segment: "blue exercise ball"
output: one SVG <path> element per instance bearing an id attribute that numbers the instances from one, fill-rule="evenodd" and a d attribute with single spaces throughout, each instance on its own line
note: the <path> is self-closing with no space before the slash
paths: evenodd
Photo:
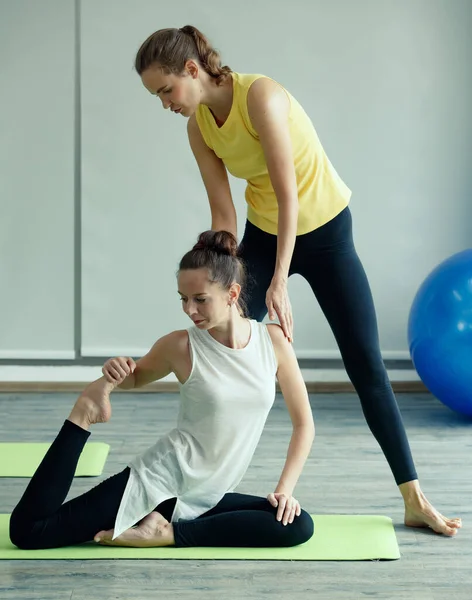
<path id="1" fill-rule="evenodd" d="M 420 378 L 433 395 L 451 409 L 465 415 L 472 416 L 472 249 L 468 249 L 452 256 L 437 266 L 428 276 L 420 287 L 415 297 L 410 311 L 408 323 L 408 341 L 411 358 Z"/>

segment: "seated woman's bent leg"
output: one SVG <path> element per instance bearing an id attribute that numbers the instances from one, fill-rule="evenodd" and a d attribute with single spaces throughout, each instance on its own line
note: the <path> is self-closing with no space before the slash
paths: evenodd
<path id="1" fill-rule="evenodd" d="M 175 543 L 176 547 L 193 547 L 197 546 L 216 547 L 287 547 L 294 546 L 304 543 L 310 539 L 314 532 L 314 524 L 310 515 L 303 509 L 300 515 L 295 517 L 293 522 L 286 525 L 276 519 L 277 509 L 271 506 L 267 499 L 261 497 L 232 493 L 225 495 L 218 505 L 197 519 L 190 521 L 181 521 L 173 523 Z"/>
<path id="2" fill-rule="evenodd" d="M 102 529 L 113 527 L 116 516 L 129 476 L 129 468 L 102 482 L 88 492 L 65 503 L 63 503 L 69 491 L 80 455 L 90 434 L 82 428 L 67 420 L 58 434 L 30 482 L 20 501 L 13 511 L 10 521 L 10 538 L 12 543 L 22 549 L 42 549 L 66 546 L 92 541 L 96 533 Z"/>

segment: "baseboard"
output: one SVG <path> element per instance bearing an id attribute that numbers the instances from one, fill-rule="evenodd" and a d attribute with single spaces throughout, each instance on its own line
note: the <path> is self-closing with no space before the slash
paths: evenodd
<path id="1" fill-rule="evenodd" d="M 37 392 L 42 393 L 71 392 L 80 393 L 88 383 L 102 376 L 101 366 L 14 366 L 0 366 L 0 392 L 9 393 Z M 353 392 L 354 389 L 344 369 L 336 368 L 301 368 L 301 372 L 307 388 L 310 393 L 318 393 Z M 393 388 L 397 392 L 408 392 L 413 393 L 426 391 L 417 374 L 413 369 L 398 368 L 386 369 Z M 179 385 L 174 373 L 161 380 L 153 383 L 143 388 L 132 391 L 139 393 L 167 393 L 179 391 Z"/>
<path id="2" fill-rule="evenodd" d="M 17 382 L 13 381 L 11 382 L 0 382 L 0 393 L 30 393 L 34 392 L 39 393 L 80 393 L 84 388 L 86 384 L 83 382 L 69 382 L 53 381 L 49 382 L 41 381 L 36 382 L 32 381 Z M 305 382 L 308 393 L 344 393 L 355 392 L 354 388 L 350 382 L 340 381 Z M 145 387 L 131 390 L 123 390 L 117 389 L 116 393 L 176 393 L 180 390 L 177 382 L 156 382 Z M 395 393 L 422 393 L 428 391 L 421 381 L 391 381 L 392 387 Z M 280 392 L 280 388 L 277 383 L 277 392 Z"/>

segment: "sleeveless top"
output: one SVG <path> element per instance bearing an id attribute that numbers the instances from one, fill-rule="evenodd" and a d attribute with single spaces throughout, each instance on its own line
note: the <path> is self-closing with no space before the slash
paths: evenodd
<path id="1" fill-rule="evenodd" d="M 215 340 L 208 331 L 192 326 L 188 330 L 192 368 L 188 380 L 180 386 L 180 409 L 177 426 L 129 464 L 130 476 L 122 498 L 115 522 L 114 538 L 135 524 L 167 499 L 177 498 L 171 521 L 194 519 L 212 508 L 239 484 L 249 465 L 261 436 L 269 412 L 275 400 L 277 360 L 267 326 L 250 319 L 251 333 L 248 344 L 243 349 L 232 349 Z"/>
<path id="2" fill-rule="evenodd" d="M 258 136 L 251 123 L 247 106 L 247 94 L 253 82 L 265 75 L 251 74 L 233 73 L 233 101 L 230 113 L 224 124 L 219 128 L 208 106 L 199 105 L 196 114 L 196 119 L 204 141 L 224 163 L 228 171 L 237 178 L 245 179 L 247 183 L 245 197 L 248 205 L 247 218 L 255 226 L 268 233 L 277 234 L 278 216 L 278 208 L 277 199 L 271 183 L 264 154 Z M 340 213 L 349 203 L 351 191 L 342 180 L 330 162 L 322 146 L 311 120 L 294 97 L 282 85 L 290 102 L 289 125 L 298 192 L 299 209 L 297 235 L 308 233 L 328 222 Z"/>

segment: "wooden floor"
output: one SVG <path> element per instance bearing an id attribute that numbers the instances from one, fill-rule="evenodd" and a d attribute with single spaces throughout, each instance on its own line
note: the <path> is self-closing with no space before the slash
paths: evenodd
<path id="1" fill-rule="evenodd" d="M 403 526 L 402 502 L 387 465 L 365 423 L 356 397 L 351 394 L 322 394 L 311 397 L 317 428 L 316 442 L 295 494 L 308 512 L 388 515 L 393 519 L 402 556 L 398 561 L 376 562 L 338 562 L 133 561 L 0 561 L 0 596 L 2 600 L 37 599 L 44 600 L 185 599 L 253 600 L 257 599 L 312 600 L 359 600 L 364 598 L 423 600 L 472 600 L 472 422 L 457 416 L 427 394 L 407 394 L 398 396 L 423 489 L 435 506 L 447 516 L 463 516 L 464 526 L 456 539 L 447 539 L 426 531 L 408 529 Z M 114 395 L 112 420 L 107 424 L 96 426 L 90 440 L 110 442 L 111 451 L 101 479 L 74 479 L 71 497 L 85 491 L 100 480 L 121 469 L 133 455 L 142 451 L 175 424 L 178 398 L 175 394 L 126 394 Z M 75 399 L 74 394 L 1 394 L 0 399 L 0 441 L 52 441 Z M 266 495 L 273 490 L 283 465 L 291 428 L 283 400 L 278 398 L 251 466 L 239 489 L 243 492 Z M 26 487 L 27 479 L 0 479 L 0 512 L 10 512 Z"/>

